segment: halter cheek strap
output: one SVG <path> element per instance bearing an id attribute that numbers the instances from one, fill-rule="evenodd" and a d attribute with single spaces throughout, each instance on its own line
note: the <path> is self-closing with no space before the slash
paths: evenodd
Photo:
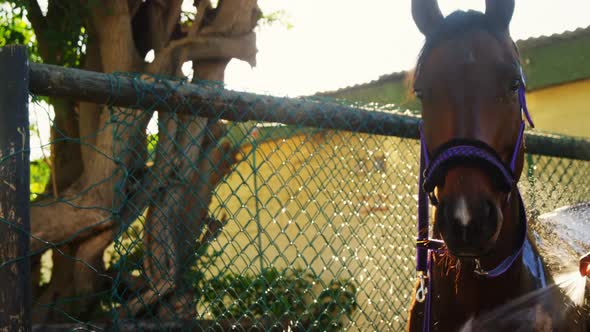
<path id="1" fill-rule="evenodd" d="M 437 206 L 437 200 L 433 193 L 438 179 L 453 162 L 476 161 L 491 170 L 499 179 L 505 191 L 510 192 L 516 184 L 515 175 L 515 169 L 518 156 L 522 146 L 525 122 L 521 121 L 518 135 L 513 152 L 508 165 L 503 162 L 493 149 L 483 142 L 471 140 L 451 141 L 444 145 L 431 160 L 425 141 L 421 123 L 419 127 L 421 149 L 420 160 L 417 231 L 418 235 L 416 243 L 416 267 L 420 280 L 420 286 L 416 294 L 416 301 L 421 302 L 426 301 L 424 314 L 423 331 L 430 331 L 431 290 L 430 288 L 433 253 L 443 251 L 444 241 L 429 238 L 429 197 L 432 204 Z M 477 264 L 475 273 L 484 277 L 493 278 L 501 275 L 506 272 L 520 255 L 526 242 L 526 211 L 520 194 L 516 188 L 518 198 L 520 221 L 525 227 L 518 249 L 493 269 L 486 271 Z M 534 126 L 526 104 L 524 78 L 521 67 L 522 83 L 518 91 L 520 110 L 532 128 Z"/>
<path id="2" fill-rule="evenodd" d="M 518 139 L 517 137 L 517 142 L 511 158 L 510 164 L 510 168 L 514 175 L 515 171 L 516 163 L 519 152 L 522 146 L 524 129 L 525 129 L 525 124 L 523 120 L 520 125 Z"/>
<path id="3" fill-rule="evenodd" d="M 477 266 L 474 272 L 479 275 L 491 278 L 494 278 L 499 276 L 506 272 L 512 265 L 522 252 L 526 241 L 527 231 L 526 212 L 524 207 L 524 203 L 520 194 L 517 189 L 517 195 L 519 207 L 520 223 L 524 225 L 524 230 L 521 238 L 519 242 L 521 244 L 518 248 L 518 250 L 513 253 L 494 268 L 488 271 L 483 270 L 479 265 L 479 261 L 477 259 L 476 262 Z"/>
<path id="4" fill-rule="evenodd" d="M 522 68 L 521 66 L 519 67 L 521 79 L 521 84 L 519 87 L 518 95 L 519 99 L 519 103 L 521 108 L 521 112 L 525 115 L 526 119 L 531 127 L 533 128 L 535 127 L 529 112 L 526 100 L 525 91 L 526 93 L 526 79 Z"/>

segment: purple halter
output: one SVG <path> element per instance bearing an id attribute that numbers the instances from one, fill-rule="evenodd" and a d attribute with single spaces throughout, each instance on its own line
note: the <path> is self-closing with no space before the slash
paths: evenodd
<path id="1" fill-rule="evenodd" d="M 434 158 L 430 159 L 422 131 L 422 123 L 420 127 L 421 155 L 420 162 L 418 208 L 418 235 L 416 243 L 416 268 L 419 274 L 420 286 L 416 294 L 416 301 L 421 302 L 426 301 L 424 314 L 423 331 L 430 331 L 431 289 L 430 285 L 432 268 L 432 253 L 443 251 L 444 241 L 429 238 L 429 202 L 436 206 L 438 202 L 433 192 L 438 181 L 454 163 L 477 162 L 479 166 L 484 167 L 499 183 L 502 191 L 509 193 L 516 184 L 515 171 L 517 157 L 522 145 L 525 126 L 525 121 L 521 121 L 518 137 L 508 166 L 503 162 L 493 148 L 483 142 L 475 140 L 452 140 L 444 144 L 433 154 Z M 504 260 L 496 267 L 487 271 L 481 268 L 477 259 L 475 273 L 485 277 L 493 278 L 502 274 L 508 270 L 522 251 L 526 241 L 526 212 L 520 194 L 517 189 L 520 213 L 520 222 L 525 226 L 525 231 L 518 250 Z M 525 96 L 525 85 L 524 76 L 521 69 L 522 83 L 518 91 L 520 108 L 530 126 L 534 126 L 527 107 Z"/>

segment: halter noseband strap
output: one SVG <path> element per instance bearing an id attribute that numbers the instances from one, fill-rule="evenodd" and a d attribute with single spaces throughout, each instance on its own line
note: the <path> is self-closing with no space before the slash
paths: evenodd
<path id="1" fill-rule="evenodd" d="M 516 184 L 515 171 L 517 158 L 522 146 L 525 122 L 521 121 L 517 140 L 509 164 L 504 163 L 495 151 L 485 143 L 477 140 L 452 140 L 442 145 L 433 155 L 432 161 L 429 155 L 422 130 L 422 124 L 420 124 L 420 139 L 421 143 L 418 206 L 418 235 L 416 245 L 416 268 L 419 273 L 421 284 L 415 298 L 420 302 L 426 301 L 423 331 L 430 331 L 430 280 L 432 261 L 431 253 L 443 250 L 444 241 L 429 238 L 429 199 L 434 206 L 438 203 L 434 193 L 435 188 L 448 169 L 457 163 L 473 162 L 486 169 L 497 179 L 502 191 L 510 193 Z M 525 229 L 518 249 L 493 269 L 485 271 L 477 264 L 475 273 L 485 277 L 494 278 L 506 272 L 520 255 L 523 249 L 526 239 L 526 213 L 520 193 L 517 188 L 520 220 L 524 225 Z M 524 76 L 521 69 L 522 83 L 519 89 L 518 94 L 521 112 L 532 128 L 534 126 L 526 105 Z"/>

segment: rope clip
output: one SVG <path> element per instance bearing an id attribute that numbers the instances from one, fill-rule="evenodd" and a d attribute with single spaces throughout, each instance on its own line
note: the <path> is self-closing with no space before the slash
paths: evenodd
<path id="1" fill-rule="evenodd" d="M 476 258 L 475 261 L 475 266 L 474 273 L 480 276 L 486 276 L 488 275 L 488 271 L 486 271 L 481 267 L 480 260 Z"/>
<path id="2" fill-rule="evenodd" d="M 425 301 L 428 290 L 426 286 L 426 281 L 424 280 L 428 277 L 423 274 L 419 274 L 420 285 L 416 293 L 416 297 L 415 295 L 416 300 L 420 303 L 422 303 Z"/>

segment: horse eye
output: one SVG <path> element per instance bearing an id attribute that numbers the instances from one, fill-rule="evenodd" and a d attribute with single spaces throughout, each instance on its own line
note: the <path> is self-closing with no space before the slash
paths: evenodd
<path id="1" fill-rule="evenodd" d="M 423 98 L 423 94 L 422 90 L 418 89 L 414 89 L 414 93 L 415 97 L 421 100 Z"/>
<path id="2" fill-rule="evenodd" d="M 516 79 L 512 81 L 510 85 L 510 91 L 515 92 L 517 92 L 521 86 L 522 83 L 520 79 Z"/>

